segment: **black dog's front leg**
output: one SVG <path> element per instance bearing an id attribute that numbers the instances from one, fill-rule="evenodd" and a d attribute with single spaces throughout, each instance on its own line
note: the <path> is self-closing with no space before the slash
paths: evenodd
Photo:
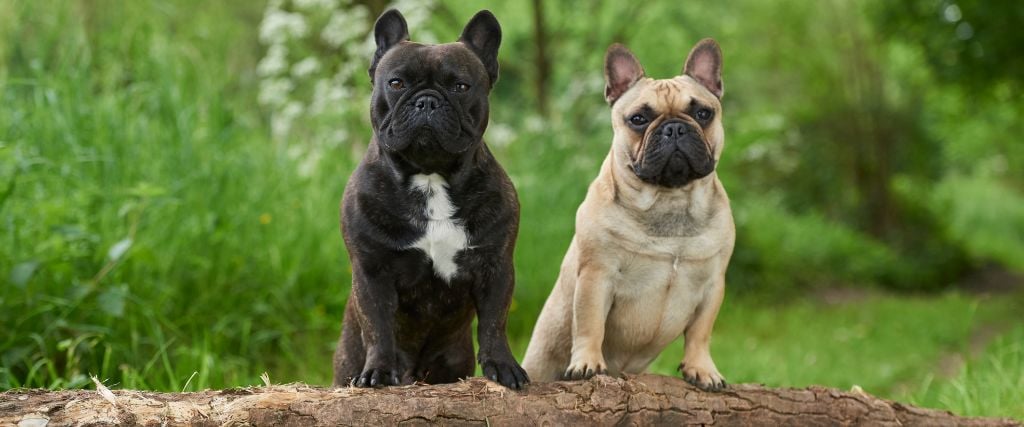
<path id="1" fill-rule="evenodd" d="M 394 282 L 388 279 L 384 267 L 370 263 L 353 263 L 353 284 L 352 291 L 357 301 L 362 340 L 367 355 L 362 371 L 354 381 L 354 385 L 361 387 L 370 387 L 396 385 L 400 384 L 396 351 L 395 332 L 395 317 L 398 301 Z"/>
<path id="2" fill-rule="evenodd" d="M 514 285 L 514 272 L 509 255 L 507 262 L 502 261 L 499 265 L 489 266 L 480 276 L 474 286 L 473 293 L 478 315 L 478 340 L 480 345 L 478 359 L 485 377 L 513 389 L 522 389 L 529 381 L 527 374 L 515 360 L 509 347 L 506 332 L 506 324 L 508 309 L 511 302 Z"/>

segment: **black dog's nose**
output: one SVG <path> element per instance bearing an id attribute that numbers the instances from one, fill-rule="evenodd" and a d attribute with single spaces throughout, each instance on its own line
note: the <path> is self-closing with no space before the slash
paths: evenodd
<path id="1" fill-rule="evenodd" d="M 417 110 L 422 111 L 429 111 L 436 110 L 439 106 L 439 102 L 438 98 L 432 95 L 422 95 L 415 99 L 415 106 Z"/>
<path id="2" fill-rule="evenodd" d="M 667 123 L 661 127 L 661 133 L 664 137 L 673 138 L 677 138 L 681 136 L 688 131 L 686 123 L 676 122 Z"/>

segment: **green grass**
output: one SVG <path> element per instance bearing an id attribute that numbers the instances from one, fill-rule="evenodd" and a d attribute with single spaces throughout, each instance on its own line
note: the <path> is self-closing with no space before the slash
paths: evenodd
<path id="1" fill-rule="evenodd" d="M 86 383 L 86 374 L 95 374 L 126 387 L 178 389 L 193 372 L 200 372 L 190 388 L 219 387 L 254 381 L 261 370 L 290 372 L 286 379 L 327 378 L 329 368 L 305 361 L 329 358 L 345 297 L 347 266 L 336 222 L 338 201 L 353 160 L 344 154 L 325 162 L 314 177 L 300 177 L 281 146 L 271 143 L 261 112 L 255 108 L 255 78 L 251 71 L 260 53 L 252 33 L 259 20 L 258 7 L 220 3 L 193 17 L 188 3 L 160 4 L 127 3 L 106 9 L 92 2 L 61 3 L 50 13 L 40 13 L 44 5 L 24 1 L 0 6 L 10 25 L 3 35 L 6 48 L 1 96 L 8 108 L 0 110 L 2 181 L 16 183 L 0 214 L 4 224 L 1 262 L 7 281 L 0 293 L 5 334 L 0 337 L 4 371 L 0 376 L 0 386 L 78 387 Z M 110 257 L 110 249 L 123 240 L 132 244 L 120 257 Z"/>
<path id="2" fill-rule="evenodd" d="M 917 391 L 909 396 L 909 401 L 924 406 L 946 408 L 958 414 L 977 416 L 997 414 L 1024 420 L 1024 327 L 1018 324 L 1011 331 L 998 338 L 982 353 L 969 362 L 958 376 L 950 380 L 937 380 L 932 376 L 927 376 L 918 384 Z"/>
<path id="3" fill-rule="evenodd" d="M 763 383 L 772 386 L 803 386 L 817 384 L 847 389 L 857 384 L 870 393 L 891 397 L 901 383 L 919 378 L 936 369 L 935 363 L 942 353 L 957 350 L 969 340 L 974 329 L 991 318 L 1006 319 L 1012 311 L 1010 303 L 956 294 L 946 294 L 938 297 L 913 297 L 886 295 L 873 295 L 837 305 L 830 305 L 807 299 L 779 304 L 765 304 L 749 298 L 726 299 L 717 322 L 713 339 L 713 355 L 719 368 L 731 381 Z M 681 358 L 682 343 L 677 343 L 655 362 L 655 369 L 666 374 L 673 371 Z M 985 313 L 979 312 L 978 306 L 985 306 Z"/>
<path id="4" fill-rule="evenodd" d="M 300 174 L 284 143 L 271 141 L 266 114 L 257 107 L 255 65 L 263 51 L 255 39 L 262 5 L 244 2 L 204 4 L 200 14 L 190 2 L 0 2 L 0 311 L 0 387 L 90 388 L 89 375 L 96 375 L 112 387 L 180 391 L 256 384 L 265 370 L 274 382 L 330 383 L 330 361 L 348 289 L 349 270 L 337 223 L 338 202 L 347 177 L 358 160 L 352 146 L 330 148 L 310 174 Z M 1012 302 L 951 293 L 928 297 L 877 294 L 841 305 L 824 305 L 810 297 L 783 302 L 742 287 L 728 296 L 714 334 L 713 353 L 720 369 L 733 382 L 759 382 L 776 386 L 824 385 L 847 388 L 855 384 L 872 393 L 975 414 L 1022 416 L 1020 386 L 1022 333 L 1019 328 L 1001 338 L 956 379 L 935 379 L 935 362 L 942 354 L 964 348 L 978 325 L 1013 319 Z M 508 147 L 494 149 L 517 184 L 522 203 L 522 221 L 516 256 L 518 283 L 508 325 L 514 349 L 521 355 L 572 234 L 575 211 L 608 146 L 606 112 L 601 105 L 587 122 L 556 115 L 557 129 L 522 130 Z M 683 349 L 678 342 L 665 351 L 652 370 L 673 375 Z M 829 238 L 846 243 L 839 262 L 870 246 L 839 232 Z M 518 105 L 495 102 L 495 120 L 512 123 Z M 817 250 L 814 245 L 796 246 L 794 259 Z M 835 260 L 823 256 L 815 268 L 824 272 Z M 776 239 L 751 240 L 766 252 Z M 770 223 L 776 218 L 766 214 L 748 221 Z M 820 219 L 809 217 L 815 231 L 826 227 Z M 736 256 L 750 258 L 748 247 L 740 245 Z M 850 276 L 871 267 L 850 265 Z M 367 128 L 347 130 L 365 137 Z"/>
<path id="5" fill-rule="evenodd" d="M 758 383 L 779 387 L 799 387 L 816 384 L 847 390 L 856 385 L 872 395 L 931 407 L 944 408 L 963 415 L 1024 417 L 1024 335 L 1019 316 L 1024 296 L 981 297 L 950 293 L 932 297 L 870 294 L 866 297 L 831 306 L 807 297 L 781 304 L 765 303 L 749 296 L 726 299 L 718 319 L 713 337 L 712 354 L 721 372 L 733 383 Z M 984 353 L 968 358 L 967 365 L 953 378 L 944 377 L 939 361 L 953 354 L 971 354 L 975 333 L 992 328 L 1010 331 L 996 337 Z M 665 350 L 652 366 L 651 371 L 667 375 L 678 375 L 675 370 L 683 355 L 681 340 Z"/>

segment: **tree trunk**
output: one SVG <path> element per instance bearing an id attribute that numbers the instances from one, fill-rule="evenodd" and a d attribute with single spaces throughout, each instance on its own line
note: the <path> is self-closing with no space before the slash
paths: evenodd
<path id="1" fill-rule="evenodd" d="M 755 385 L 735 385 L 720 393 L 704 393 L 677 378 L 653 375 L 643 375 L 620 379 L 600 376 L 588 381 L 532 384 L 527 391 L 519 394 L 477 377 L 456 384 L 368 389 L 349 388 L 329 389 L 298 384 L 185 393 L 162 393 L 121 390 L 115 392 L 84 390 L 50 392 L 39 390 L 16 390 L 0 393 L 0 425 L 133 424 L 153 425 L 172 424 L 227 425 L 361 425 L 374 424 L 515 425 L 673 425 L 702 424 L 731 425 L 952 425 L 1021 426 L 1011 419 L 960 418 L 948 412 L 917 408 L 873 397 L 861 392 L 842 392 L 821 387 L 801 389 L 773 389 Z"/>
<path id="2" fill-rule="evenodd" d="M 548 111 L 548 83 L 551 72 L 551 67 L 547 47 L 549 43 L 545 21 L 545 12 L 543 0 L 533 0 L 532 5 L 535 52 L 535 74 L 534 79 L 538 110 L 542 116 L 546 115 Z"/>

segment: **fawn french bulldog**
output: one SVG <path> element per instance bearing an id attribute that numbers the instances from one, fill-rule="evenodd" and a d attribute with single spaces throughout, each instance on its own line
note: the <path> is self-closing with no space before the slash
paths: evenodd
<path id="1" fill-rule="evenodd" d="M 540 315 L 523 364 L 531 378 L 542 381 L 586 378 L 596 374 L 640 373 L 677 337 L 685 335 L 685 354 L 679 367 L 685 379 L 705 390 L 720 390 L 725 384 L 710 355 L 710 335 L 723 298 L 726 269 L 733 250 L 735 230 L 728 197 L 714 170 L 725 145 L 722 121 L 722 54 L 716 42 L 706 38 L 691 49 L 681 76 L 660 80 L 646 77 L 635 55 L 619 43 L 611 46 L 606 55 L 606 99 L 610 105 L 614 138 L 609 153 L 576 216 L 576 233 L 563 260 L 558 280 Z"/>

